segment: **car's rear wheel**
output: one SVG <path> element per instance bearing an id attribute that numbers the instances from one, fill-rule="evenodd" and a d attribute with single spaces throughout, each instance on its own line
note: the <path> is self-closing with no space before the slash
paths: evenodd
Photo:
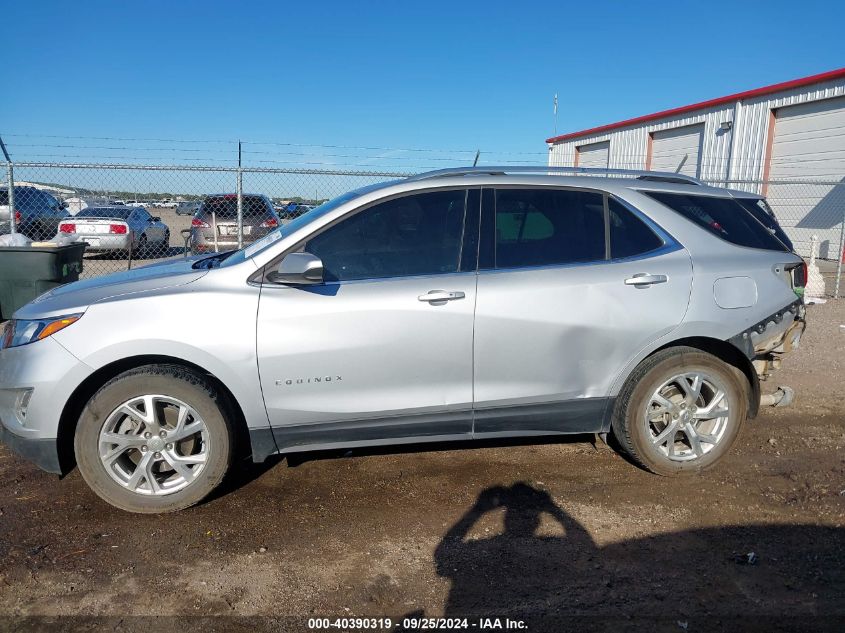
<path id="1" fill-rule="evenodd" d="M 663 475 L 696 473 L 713 466 L 730 450 L 746 418 L 748 407 L 748 392 L 742 373 L 715 356 L 691 347 L 676 347 L 663 350 L 643 361 L 628 380 L 617 401 L 612 422 L 613 433 L 625 451 L 638 463 L 650 471 Z"/>
<path id="2" fill-rule="evenodd" d="M 138 244 L 136 250 L 135 257 L 140 259 L 146 257 L 148 252 L 148 243 L 146 234 L 142 234 L 139 239 Z"/>
<path id="3" fill-rule="evenodd" d="M 89 401 L 80 418 L 74 442 L 77 462 L 82 476 L 96 494 L 112 505 L 131 512 L 154 513 L 176 511 L 195 504 L 207 496 L 222 480 L 231 462 L 233 444 L 229 410 L 226 402 L 205 377 L 186 368 L 168 365 L 149 365 L 122 373 L 104 385 Z"/>

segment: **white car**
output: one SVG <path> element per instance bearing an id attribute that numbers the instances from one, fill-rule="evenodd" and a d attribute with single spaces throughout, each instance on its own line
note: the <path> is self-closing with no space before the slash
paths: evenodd
<path id="1" fill-rule="evenodd" d="M 86 251 L 107 252 L 128 252 L 131 248 L 133 252 L 144 255 L 151 249 L 159 251 L 167 250 L 170 236 L 169 229 L 158 217 L 153 217 L 143 207 L 129 207 L 123 205 L 115 207 L 89 207 L 79 212 L 75 216 L 60 223 L 59 233 L 78 236 L 79 240 L 88 244 Z"/>

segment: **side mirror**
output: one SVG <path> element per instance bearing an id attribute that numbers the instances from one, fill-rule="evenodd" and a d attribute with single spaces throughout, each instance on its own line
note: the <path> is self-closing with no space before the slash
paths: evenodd
<path id="1" fill-rule="evenodd" d="M 280 263 L 277 270 L 268 274 L 268 280 L 275 283 L 298 285 L 310 285 L 323 283 L 323 262 L 317 257 L 309 253 L 288 253 Z"/>
<path id="2" fill-rule="evenodd" d="M 158 216 L 151 216 L 149 221 L 152 223 L 153 222 L 160 222 L 161 220 L 162 219 Z"/>
<path id="3" fill-rule="evenodd" d="M 67 209 L 69 205 L 68 204 L 66 201 L 64 201 L 60 203 L 60 208 L 63 209 Z"/>

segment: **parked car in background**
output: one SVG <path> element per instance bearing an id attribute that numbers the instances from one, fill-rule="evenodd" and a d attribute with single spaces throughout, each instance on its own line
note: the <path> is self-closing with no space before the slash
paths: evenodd
<path id="1" fill-rule="evenodd" d="M 177 215 L 191 215 L 195 214 L 198 210 L 201 204 L 199 201 L 181 201 L 177 203 L 175 210 Z"/>
<path id="2" fill-rule="evenodd" d="M 108 206 L 126 206 L 125 202 L 121 200 L 116 199 L 114 200 L 110 200 L 108 204 L 110 205 Z"/>
<path id="3" fill-rule="evenodd" d="M 163 208 L 170 208 L 175 209 L 178 203 L 168 198 L 164 198 L 156 202 L 156 206 Z"/>
<path id="4" fill-rule="evenodd" d="M 169 247 L 170 234 L 169 227 L 157 217 L 151 216 L 143 207 L 110 206 L 112 207 L 89 207 L 60 223 L 59 228 L 61 233 L 78 236 L 80 240 L 89 244 L 85 251 L 104 252 L 128 252 L 131 247 L 134 257 L 160 253 L 164 255 Z"/>
<path id="5" fill-rule="evenodd" d="M 248 438 L 253 460 L 261 463 L 271 454 L 419 442 L 612 433 L 633 462 L 660 475 L 694 475 L 715 466 L 729 452 L 745 422 L 761 405 L 761 383 L 801 341 L 806 313 L 790 273 L 804 263 L 724 190 L 702 185 L 623 178 L 555 175 L 542 166 L 451 169 L 367 187 L 340 196 L 242 250 L 146 267 L 57 288 L 17 311 L 0 340 L 0 431 L 5 443 L 53 473 L 68 468 L 59 458 L 72 452 L 84 480 L 104 500 L 125 510 L 143 513 L 173 511 L 198 503 L 220 483 L 236 456 L 236 438 Z M 214 207 L 231 218 L 231 196 L 209 196 L 198 218 Z M 261 196 L 248 196 L 256 218 L 269 217 L 269 202 Z"/>
<path id="6" fill-rule="evenodd" d="M 60 202 L 52 195 L 46 192 L 30 186 L 14 186 L 14 210 L 9 209 L 8 188 L 0 188 L 0 234 L 10 233 L 10 217 L 14 216 L 16 224 L 16 231 L 35 241 L 51 240 L 57 234 L 59 222 L 67 215 L 65 204 Z"/>
<path id="7" fill-rule="evenodd" d="M 238 249 L 237 198 L 237 194 L 218 194 L 206 197 L 192 220 L 190 244 L 193 253 Z M 242 194 L 243 220 L 243 243 L 248 244 L 262 238 L 279 226 L 280 219 L 267 196 L 254 194 Z"/>
<path id="8" fill-rule="evenodd" d="M 276 205 L 275 208 L 282 222 L 285 223 L 290 221 L 306 213 L 314 208 L 314 206 L 305 204 L 292 202 L 286 205 Z"/>

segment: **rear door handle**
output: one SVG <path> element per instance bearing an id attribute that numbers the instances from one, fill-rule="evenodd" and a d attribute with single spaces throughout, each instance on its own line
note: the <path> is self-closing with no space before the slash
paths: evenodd
<path id="1" fill-rule="evenodd" d="M 664 283 L 668 281 L 667 275 L 658 274 L 656 275 L 645 273 L 639 273 L 625 280 L 625 285 L 633 285 L 637 286 Z"/>
<path id="2" fill-rule="evenodd" d="M 436 303 L 445 302 L 465 298 L 465 293 L 461 291 L 454 291 L 432 290 L 425 294 L 418 296 L 418 300 L 423 302 Z"/>

